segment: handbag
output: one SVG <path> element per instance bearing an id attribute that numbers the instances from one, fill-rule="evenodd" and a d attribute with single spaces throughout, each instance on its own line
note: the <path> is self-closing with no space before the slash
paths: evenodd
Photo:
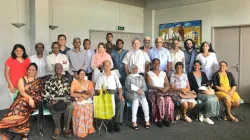
<path id="1" fill-rule="evenodd" d="M 179 95 L 181 99 L 194 99 L 198 96 L 197 95 L 194 91 L 189 91 L 188 93 L 184 94 L 180 92 Z"/>
<path id="2" fill-rule="evenodd" d="M 100 95 L 96 96 L 94 96 L 94 118 L 101 119 L 111 119 L 115 114 L 114 105 L 115 107 L 114 100 L 114 94 L 109 94 L 107 90 L 102 88 L 100 91 Z"/>

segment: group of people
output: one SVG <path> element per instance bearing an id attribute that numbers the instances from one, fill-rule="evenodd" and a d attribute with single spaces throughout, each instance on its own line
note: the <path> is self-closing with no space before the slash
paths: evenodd
<path id="1" fill-rule="evenodd" d="M 52 43 L 51 47 L 52 51 L 48 56 L 44 54 L 44 45 L 40 42 L 35 45 L 36 54 L 32 56 L 28 57 L 24 46 L 20 44 L 16 44 L 5 64 L 5 76 L 8 83 L 8 88 L 13 101 L 7 113 L 0 121 L 0 138 L 7 139 L 12 136 L 8 132 L 13 132 L 22 134 L 24 140 L 27 139 L 30 129 L 29 118 L 42 102 L 48 108 L 51 113 L 55 125 L 55 129 L 52 137 L 57 140 L 62 130 L 64 131 L 64 135 L 69 138 L 73 128 L 73 134 L 79 137 L 84 137 L 95 132 L 93 125 L 93 102 L 92 97 L 99 94 L 104 86 L 110 94 L 114 94 L 115 100 L 115 115 L 108 123 L 108 132 L 119 132 L 123 123 L 123 114 L 126 101 L 132 103 L 132 128 L 138 131 L 137 118 L 138 105 L 141 104 L 145 120 L 145 128 L 150 129 L 149 112 L 149 103 L 152 108 L 152 113 L 153 121 L 161 128 L 163 125 L 170 126 L 174 120 L 182 119 L 189 122 L 193 120 L 186 114 L 196 106 L 199 99 L 203 104 L 199 119 L 209 124 L 215 124 L 209 117 L 215 117 L 219 115 L 219 100 L 223 101 L 225 108 L 224 115 L 224 119 L 234 122 L 238 121 L 232 114 L 231 110 L 240 105 L 240 98 L 236 90 L 237 86 L 233 74 L 227 71 L 227 62 L 221 61 L 219 64 L 210 42 L 202 42 L 200 52 L 198 52 L 192 39 L 187 39 L 184 44 L 185 46 L 185 52 L 180 49 L 178 40 L 174 40 L 174 46 L 171 51 L 163 47 L 163 40 L 160 36 L 155 39 L 155 47 L 150 47 L 151 41 L 150 37 L 145 37 L 142 46 L 140 40 L 136 38 L 132 40 L 132 49 L 130 51 L 123 49 L 124 42 L 120 39 L 116 40 L 116 44 L 112 44 L 113 34 L 109 32 L 106 36 L 107 44 L 99 43 L 95 50 L 91 49 L 91 42 L 88 38 L 83 41 L 83 48 L 81 48 L 81 39 L 77 37 L 73 40 L 73 49 L 68 48 L 66 45 L 67 38 L 64 34 L 58 35 L 58 41 Z M 64 125 L 62 129 L 60 123 L 62 113 L 64 116 Z M 9 129 L 5 132 L 3 129 Z"/>

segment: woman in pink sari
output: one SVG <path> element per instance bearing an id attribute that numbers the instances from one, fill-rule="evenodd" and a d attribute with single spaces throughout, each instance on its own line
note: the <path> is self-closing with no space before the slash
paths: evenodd
<path id="1" fill-rule="evenodd" d="M 101 42 L 102 43 L 99 43 L 95 54 L 92 57 L 91 63 L 91 67 L 94 71 L 93 76 L 93 82 L 95 82 L 98 76 L 99 73 L 100 75 L 100 71 L 102 73 L 103 66 L 103 62 L 107 60 L 109 60 L 111 63 L 111 68 L 113 68 L 113 62 L 111 57 L 107 52 L 106 54 L 105 44 Z"/>

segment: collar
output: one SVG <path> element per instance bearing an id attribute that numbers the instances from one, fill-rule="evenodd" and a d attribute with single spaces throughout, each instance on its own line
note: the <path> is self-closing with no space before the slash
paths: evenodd
<path id="1" fill-rule="evenodd" d="M 76 52 L 76 49 L 74 48 L 71 50 L 74 52 Z M 80 51 L 78 52 L 81 52 L 81 48 Z"/>

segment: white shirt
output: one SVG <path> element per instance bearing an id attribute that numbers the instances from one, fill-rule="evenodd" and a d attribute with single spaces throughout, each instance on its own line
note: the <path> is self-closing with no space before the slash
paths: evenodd
<path id="1" fill-rule="evenodd" d="M 90 50 L 86 50 L 87 54 L 89 59 L 88 58 L 88 63 L 89 65 L 87 69 L 87 73 L 91 73 L 92 71 L 91 67 L 91 63 L 92 57 L 95 53 L 93 50 L 89 49 Z"/>
<path id="2" fill-rule="evenodd" d="M 145 72 L 145 68 L 146 64 L 149 64 L 151 62 L 149 57 L 147 53 L 141 50 L 135 51 L 136 50 L 132 50 L 128 52 L 125 56 L 122 61 L 123 63 L 128 65 L 128 68 L 129 72 L 132 72 L 132 65 L 134 64 L 138 66 L 139 73 L 143 73 Z"/>
<path id="3" fill-rule="evenodd" d="M 104 73 L 98 77 L 96 83 L 95 88 L 96 90 L 100 90 L 103 85 L 104 87 L 105 85 L 106 89 L 115 90 L 119 88 L 122 88 L 122 86 L 119 80 L 118 76 L 116 76 L 116 75 L 112 73 L 108 76 L 104 75 L 106 74 Z"/>
<path id="4" fill-rule="evenodd" d="M 161 70 L 158 77 L 153 71 L 149 71 L 147 74 L 150 76 L 152 85 L 156 87 L 160 87 L 161 88 L 166 87 L 164 86 L 165 82 L 166 73 L 162 71 Z"/>
<path id="5" fill-rule="evenodd" d="M 200 60 L 202 64 L 202 70 L 207 76 L 209 81 L 210 80 L 212 79 L 212 75 L 219 69 L 217 58 L 215 53 L 211 52 L 210 53 L 207 57 L 204 57 L 202 53 L 199 53 L 196 58 L 196 60 Z"/>
<path id="6" fill-rule="evenodd" d="M 172 70 L 175 70 L 175 64 L 178 62 L 182 62 L 184 65 L 184 69 L 185 67 L 185 56 L 183 51 L 179 49 L 177 51 L 173 50 L 170 50 L 170 53 L 172 61 Z M 185 69 L 184 70 L 185 72 Z"/>
<path id="7" fill-rule="evenodd" d="M 56 55 L 53 53 L 51 54 L 46 57 L 47 67 L 47 71 L 48 75 L 54 75 L 55 73 L 55 64 L 57 63 L 61 63 L 63 67 L 63 71 L 62 74 L 65 74 L 65 71 L 68 71 L 69 67 L 69 63 L 68 59 L 66 55 L 60 53 L 57 55 Z M 65 64 L 62 63 L 66 62 L 65 63 Z"/>
<path id="8" fill-rule="evenodd" d="M 36 63 L 38 67 L 37 76 L 38 77 L 43 77 L 47 75 L 46 61 L 46 57 L 44 54 L 42 58 L 38 58 L 37 55 L 34 55 L 30 57 L 31 64 L 32 63 Z"/>

